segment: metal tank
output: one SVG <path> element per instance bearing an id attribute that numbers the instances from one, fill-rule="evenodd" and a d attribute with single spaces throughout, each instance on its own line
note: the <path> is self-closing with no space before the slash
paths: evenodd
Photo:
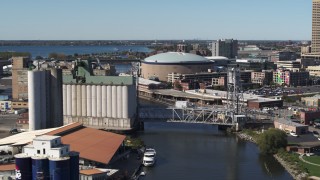
<path id="1" fill-rule="evenodd" d="M 67 85 L 63 85 L 63 115 L 67 115 Z"/>
<path id="2" fill-rule="evenodd" d="M 91 104 L 92 108 L 92 117 L 97 117 L 97 106 L 96 108 L 97 104 L 97 89 L 96 85 L 92 85 L 92 93 L 91 91 L 92 95 L 91 93 L 92 100 L 91 98 L 92 102 L 92 106 Z"/>
<path id="3" fill-rule="evenodd" d="M 81 85 L 76 85 L 77 97 L 77 115 L 78 117 L 82 115 L 82 96 L 81 89 Z"/>
<path id="4" fill-rule="evenodd" d="M 117 116 L 117 88 L 116 86 L 112 86 L 112 107 L 111 105 L 112 109 L 112 113 L 111 116 L 112 118 L 116 118 Z"/>
<path id="5" fill-rule="evenodd" d="M 61 158 L 50 158 L 49 161 L 49 167 L 50 179 L 55 180 L 70 180 L 70 158 L 68 157 L 63 157 Z M 78 167 L 79 169 L 79 166 Z"/>
<path id="6" fill-rule="evenodd" d="M 92 116 L 92 96 L 91 98 L 92 94 L 91 96 L 92 92 L 91 94 L 92 91 L 92 87 L 89 85 L 86 86 L 87 92 L 87 116 L 90 117 Z"/>
<path id="7" fill-rule="evenodd" d="M 97 106 L 96 104 L 97 110 L 97 117 L 102 117 L 102 86 L 99 85 L 95 88 L 97 88 Z"/>
<path id="8" fill-rule="evenodd" d="M 129 103 L 128 98 L 128 86 L 122 86 L 122 117 L 124 118 L 128 118 L 128 104 L 129 106 L 128 101 Z"/>
<path id="9" fill-rule="evenodd" d="M 39 110 L 40 102 L 39 92 L 38 92 L 40 89 L 40 83 L 39 85 L 40 79 L 37 72 L 38 71 L 28 71 L 28 94 L 29 118 L 29 129 L 30 131 L 35 130 L 37 129 L 35 121 L 39 118 L 40 118 L 38 113 L 37 115 L 37 110 Z"/>
<path id="10" fill-rule="evenodd" d="M 79 178 L 79 153 L 77 152 L 73 152 L 73 151 L 69 153 L 70 161 L 70 180 L 78 180 Z"/>
<path id="11" fill-rule="evenodd" d="M 71 115 L 74 116 L 78 115 L 77 114 L 77 92 L 76 85 L 71 85 L 72 93 L 72 111 Z"/>
<path id="12" fill-rule="evenodd" d="M 81 100 L 82 104 L 81 102 L 82 105 L 81 116 L 85 117 L 86 115 L 87 117 L 87 98 L 86 85 L 82 85 L 81 88 Z"/>
<path id="13" fill-rule="evenodd" d="M 107 115 L 105 116 L 109 117 L 112 117 L 112 86 L 109 86 L 108 84 L 107 89 L 107 100 L 106 98 L 107 104 Z"/>
<path id="14" fill-rule="evenodd" d="M 103 85 L 102 88 L 102 102 L 101 106 L 102 110 L 102 117 L 107 117 L 107 86 Z"/>
<path id="15" fill-rule="evenodd" d="M 33 179 L 37 179 L 50 180 L 49 167 L 49 160 L 46 158 L 36 157 L 32 157 L 32 173 Z"/>
<path id="16" fill-rule="evenodd" d="M 72 115 L 72 87 L 71 85 L 67 85 L 67 114 L 65 115 L 70 116 Z"/>
<path id="17" fill-rule="evenodd" d="M 122 86 L 117 86 L 117 118 L 122 118 Z"/>
<path id="18" fill-rule="evenodd" d="M 16 170 L 15 168 L 16 174 L 16 179 L 31 180 L 32 180 L 32 173 L 31 175 L 32 169 L 32 164 L 31 157 L 29 157 L 24 154 L 18 154 L 14 156 L 15 158 L 15 162 Z"/>

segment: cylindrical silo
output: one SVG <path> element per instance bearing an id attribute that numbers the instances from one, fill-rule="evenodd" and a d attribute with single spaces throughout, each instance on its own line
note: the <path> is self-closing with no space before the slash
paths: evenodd
<path id="1" fill-rule="evenodd" d="M 122 118 L 122 86 L 117 86 L 117 118 Z"/>
<path id="2" fill-rule="evenodd" d="M 16 177 L 20 177 L 20 179 L 27 180 L 32 180 L 32 173 L 31 175 L 32 169 L 32 164 L 31 157 L 29 157 L 24 154 L 18 154 L 13 157 L 15 157 Z M 18 174 L 19 172 L 19 176 Z"/>
<path id="3" fill-rule="evenodd" d="M 129 103 L 128 98 L 128 86 L 124 85 L 126 86 L 122 86 L 122 117 L 124 118 L 128 118 L 128 104 L 129 106 L 128 101 Z"/>
<path id="4" fill-rule="evenodd" d="M 79 178 L 79 153 L 77 152 L 71 152 L 69 153 L 70 161 L 70 180 L 78 180 Z"/>
<path id="5" fill-rule="evenodd" d="M 102 111 L 102 117 L 107 117 L 107 86 L 103 85 L 102 88 L 102 105 L 101 103 Z"/>
<path id="6" fill-rule="evenodd" d="M 90 117 L 92 116 L 92 95 L 91 91 L 92 93 L 92 89 L 91 85 L 87 85 L 86 87 L 87 91 L 87 116 Z"/>
<path id="7" fill-rule="evenodd" d="M 82 111 L 81 113 L 82 109 L 82 96 L 81 89 L 81 85 L 76 85 L 77 97 L 77 115 L 78 117 L 82 116 Z"/>
<path id="8" fill-rule="evenodd" d="M 108 85 L 107 88 L 107 100 L 106 98 L 107 104 L 107 117 L 112 117 L 112 86 Z"/>
<path id="9" fill-rule="evenodd" d="M 128 85 L 128 100 L 129 98 L 128 104 L 129 102 L 128 109 L 128 115 L 130 119 L 132 116 L 133 110 L 132 110 L 134 105 L 133 98 L 133 89 L 131 84 L 129 87 Z"/>
<path id="10" fill-rule="evenodd" d="M 41 75 L 40 86 L 40 94 L 41 100 L 40 98 L 41 104 L 40 103 L 41 109 L 40 108 L 41 115 L 41 119 L 40 128 L 38 129 L 42 129 L 49 128 L 46 126 L 49 126 L 50 122 L 50 115 L 47 110 L 50 110 L 50 93 L 49 95 L 50 90 L 47 85 L 48 82 L 48 84 L 50 83 L 49 74 L 50 74 L 49 71 L 39 71 Z"/>
<path id="11" fill-rule="evenodd" d="M 72 87 L 71 85 L 67 85 L 67 116 L 71 116 L 72 114 Z"/>
<path id="12" fill-rule="evenodd" d="M 50 179 L 49 170 L 49 160 L 47 158 L 41 157 L 32 157 L 32 173 L 33 179 L 41 179 L 48 180 Z"/>
<path id="13" fill-rule="evenodd" d="M 68 157 L 64 157 L 60 158 L 50 158 L 49 161 L 49 165 L 50 179 L 57 180 L 69 180 L 70 178 L 70 158 Z M 78 167 L 79 169 L 79 166 Z"/>
<path id="14" fill-rule="evenodd" d="M 92 117 L 97 117 L 97 87 L 96 85 L 92 85 L 92 93 L 91 91 L 92 95 L 91 93 L 92 97 L 91 95 L 92 99 L 91 99 L 92 101 Z"/>
<path id="15" fill-rule="evenodd" d="M 48 70 L 48 79 L 50 79 L 50 88 L 51 94 L 47 94 L 49 95 L 50 102 L 47 103 L 50 104 L 50 110 L 49 119 L 48 117 L 49 123 L 47 124 L 47 128 L 58 127 L 62 126 L 63 124 L 63 105 L 62 105 L 64 101 L 63 99 L 62 78 L 62 69 L 52 68 L 51 67 L 50 72 Z"/>
<path id="16" fill-rule="evenodd" d="M 30 131 L 35 130 L 37 130 L 41 128 L 41 114 L 44 107 L 41 106 L 41 100 L 42 98 L 45 99 L 46 97 L 41 97 L 41 71 L 28 71 L 28 92 L 29 120 L 29 129 Z M 45 90 L 46 89 L 42 90 L 45 91 Z"/>
<path id="17" fill-rule="evenodd" d="M 86 115 L 87 117 L 87 98 L 86 85 L 82 85 L 81 88 L 81 96 L 82 112 L 81 110 L 82 114 L 81 116 L 85 117 Z"/>
<path id="18" fill-rule="evenodd" d="M 96 104 L 97 110 L 97 117 L 102 117 L 102 86 L 98 85 L 97 87 L 96 85 L 97 91 L 97 106 Z"/>
<path id="19" fill-rule="evenodd" d="M 67 85 L 63 85 L 63 115 L 67 115 Z"/>
<path id="20" fill-rule="evenodd" d="M 111 105 L 112 109 L 112 115 L 111 113 L 112 118 L 116 118 L 117 116 L 117 88 L 116 86 L 112 86 L 112 107 Z"/>
<path id="21" fill-rule="evenodd" d="M 77 92 L 76 85 L 71 85 L 72 91 L 72 116 L 77 116 Z"/>

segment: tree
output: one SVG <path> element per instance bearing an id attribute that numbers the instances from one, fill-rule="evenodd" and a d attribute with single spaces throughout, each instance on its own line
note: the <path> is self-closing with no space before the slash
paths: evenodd
<path id="1" fill-rule="evenodd" d="M 271 128 L 259 136 L 257 143 L 259 147 L 262 154 L 273 154 L 277 153 L 279 149 L 284 148 L 286 147 L 287 143 L 287 136 L 285 132 L 281 130 L 277 129 Z"/>

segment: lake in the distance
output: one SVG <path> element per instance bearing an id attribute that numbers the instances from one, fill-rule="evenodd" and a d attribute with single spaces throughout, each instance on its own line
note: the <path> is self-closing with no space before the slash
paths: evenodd
<path id="1" fill-rule="evenodd" d="M 115 52 L 127 51 L 138 52 L 145 52 L 147 53 L 152 51 L 152 50 L 145 46 L 137 46 L 131 45 L 125 46 L 118 45 L 120 46 L 114 45 L 108 45 L 106 46 L 0 46 L 0 52 L 8 52 L 6 51 L 13 52 L 30 52 L 33 58 L 37 56 L 47 57 L 51 53 L 62 53 L 68 55 L 74 55 L 75 53 L 82 54 L 100 53 Z"/>

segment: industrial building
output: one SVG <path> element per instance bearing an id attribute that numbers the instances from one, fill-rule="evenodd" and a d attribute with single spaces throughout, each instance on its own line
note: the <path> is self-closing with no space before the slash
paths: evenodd
<path id="1" fill-rule="evenodd" d="M 134 77 L 130 76 L 94 76 L 92 71 L 91 60 L 76 60 L 74 65 L 73 74 L 68 76 L 67 75 L 63 77 L 63 108 L 64 124 L 68 124 L 74 122 L 81 122 L 86 126 L 101 129 L 130 130 L 134 127 L 137 113 L 137 104 L 136 97 L 137 99 L 136 81 Z"/>
<path id="2" fill-rule="evenodd" d="M 60 69 L 51 68 L 50 70 L 43 70 L 36 68 L 36 69 L 28 71 L 28 87 L 29 121 L 29 130 L 34 130 L 63 126 L 62 97 L 62 70 Z"/>
<path id="3" fill-rule="evenodd" d="M 316 107 L 318 108 L 320 104 L 320 95 L 314 95 L 316 96 L 308 97 L 303 97 L 301 98 L 301 102 L 303 103 L 308 107 Z"/>
<path id="4" fill-rule="evenodd" d="M 301 65 L 299 61 L 279 61 L 274 63 L 276 64 L 278 69 L 285 69 L 293 71 L 300 71 Z"/>
<path id="5" fill-rule="evenodd" d="M 23 153 L 15 155 L 16 175 L 24 180 L 39 179 L 58 179 L 79 180 L 79 153 L 75 152 L 71 152 L 69 145 L 61 144 L 61 136 L 54 136 L 45 135 L 34 138 L 32 144 L 27 145 L 23 147 Z"/>
<path id="6" fill-rule="evenodd" d="M 212 56 L 223 56 L 231 59 L 232 58 L 236 58 L 236 57 L 238 54 L 238 42 L 237 40 L 229 39 L 221 39 L 212 43 Z"/>
<path id="7" fill-rule="evenodd" d="M 264 70 L 261 72 L 251 72 L 251 82 L 256 84 L 263 85 L 270 85 L 273 80 L 273 72 L 269 70 L 270 71 Z"/>
<path id="8" fill-rule="evenodd" d="M 52 153 L 52 156 L 59 154 L 65 154 L 66 150 L 71 151 L 79 152 L 79 164 L 82 169 L 88 169 L 88 166 L 100 168 L 112 168 L 113 163 L 116 163 L 129 152 L 125 149 L 124 144 L 125 136 L 92 128 L 85 127 L 80 123 L 75 123 L 57 128 L 53 128 L 19 133 L 2 139 L 0 139 L 0 149 L 6 149 L 14 155 L 27 152 L 30 154 L 36 153 L 36 156 L 43 156 L 43 154 Z M 46 137 L 49 136 L 60 136 L 61 140 L 54 138 L 53 139 L 47 138 L 52 142 L 56 144 L 63 143 L 69 146 L 57 146 L 52 149 L 53 151 L 45 148 L 48 147 L 48 143 L 41 140 L 43 135 Z M 36 138 L 40 138 L 41 143 L 36 145 L 32 141 Z M 46 143 L 44 148 L 38 148 L 38 146 L 42 146 L 42 143 Z M 27 150 L 22 152 L 23 146 L 27 146 Z M 58 153 L 56 147 L 62 148 Z M 49 159 L 54 158 L 50 155 Z"/>
<path id="9" fill-rule="evenodd" d="M 148 57 L 141 62 L 141 77 L 147 79 L 157 79 L 166 82 L 169 74 L 173 73 L 184 74 L 190 74 L 194 73 L 207 72 L 208 70 L 213 68 L 214 62 L 206 58 L 194 54 L 177 52 L 170 52 L 166 53 L 163 53 Z"/>
<path id="10" fill-rule="evenodd" d="M 31 60 L 27 57 L 13 57 L 12 60 L 12 105 L 13 109 L 26 108 L 28 108 L 28 103 L 27 98 L 28 100 L 28 88 L 27 71 Z"/>
<path id="11" fill-rule="evenodd" d="M 275 128 L 288 132 L 293 132 L 297 134 L 298 135 L 300 135 L 308 132 L 308 130 L 309 126 L 290 121 L 291 120 L 282 119 L 278 119 L 274 121 L 274 124 Z"/>
<path id="12" fill-rule="evenodd" d="M 306 68 L 306 72 L 307 70 L 310 74 L 310 76 L 313 76 L 320 77 L 320 66 L 309 66 Z"/>

